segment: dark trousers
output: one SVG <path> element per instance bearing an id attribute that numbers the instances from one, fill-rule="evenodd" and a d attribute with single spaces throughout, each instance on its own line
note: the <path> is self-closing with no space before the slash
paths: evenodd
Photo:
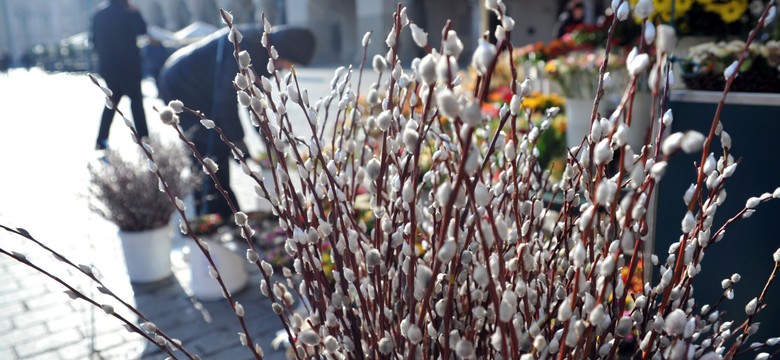
<path id="1" fill-rule="evenodd" d="M 148 136 L 148 131 L 144 109 L 140 78 L 136 79 L 130 79 L 115 75 L 103 75 L 106 85 L 113 93 L 111 98 L 115 105 L 119 103 L 123 96 L 129 96 L 131 103 L 131 109 L 133 121 L 139 136 L 143 138 Z M 99 149 L 104 148 L 109 135 L 110 127 L 116 111 L 106 107 L 102 114 L 100 126 L 95 146 Z"/>
<path id="2" fill-rule="evenodd" d="M 211 178 L 207 174 L 200 188 L 195 191 L 194 198 L 197 215 L 214 214 L 219 214 L 226 224 L 233 224 L 233 214 L 227 202 L 219 191 Z M 213 155 L 209 156 L 217 165 L 219 169 L 216 173 L 216 177 L 237 209 L 239 206 L 233 190 L 230 185 L 230 164 L 232 155 L 225 154 L 223 155 Z M 197 149 L 205 156 L 206 148 Z M 226 146 L 220 143 L 215 146 Z"/>

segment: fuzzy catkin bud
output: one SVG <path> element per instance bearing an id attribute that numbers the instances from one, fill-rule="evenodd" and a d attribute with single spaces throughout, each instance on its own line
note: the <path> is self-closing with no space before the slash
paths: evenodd
<path id="1" fill-rule="evenodd" d="M 471 126 L 477 126 L 481 122 L 482 118 L 482 111 L 479 102 L 471 100 L 462 110 L 460 116 L 463 121 Z"/>
<path id="2" fill-rule="evenodd" d="M 447 240 L 442 246 L 439 250 L 437 254 L 437 258 L 443 263 L 448 263 L 454 256 L 457 250 L 457 246 L 454 241 Z"/>
<path id="3" fill-rule="evenodd" d="M 376 73 L 381 73 L 386 70 L 387 66 L 387 63 L 383 56 L 376 54 L 378 55 L 375 55 L 372 61 L 372 65 Z"/>
<path id="4" fill-rule="evenodd" d="M 113 315 L 114 314 L 114 310 L 113 306 L 106 304 L 102 304 L 101 307 L 104 312 L 109 315 Z"/>
<path id="5" fill-rule="evenodd" d="M 215 173 L 217 172 L 219 168 L 217 164 L 211 159 L 207 157 L 203 159 L 204 169 L 206 172 Z"/>
<path id="6" fill-rule="evenodd" d="M 240 226 L 244 226 L 247 225 L 248 220 L 248 216 L 244 212 L 240 211 L 237 211 L 234 216 L 236 225 Z"/>
<path id="7" fill-rule="evenodd" d="M 749 316 L 753 316 L 756 312 L 758 303 L 758 299 L 754 297 L 745 307 L 745 313 Z"/>
<path id="8" fill-rule="evenodd" d="M 204 119 L 200 120 L 201 124 L 207 129 L 213 129 L 216 125 L 214 121 L 209 119 Z"/>
<path id="9" fill-rule="evenodd" d="M 251 263 L 255 263 L 259 260 L 259 256 L 258 255 L 255 251 L 251 249 L 247 249 L 246 251 L 246 255 L 247 261 Z"/>
<path id="10" fill-rule="evenodd" d="M 241 105 L 245 107 L 249 106 L 251 102 L 251 98 L 250 97 L 247 93 L 243 91 L 239 91 L 238 93 L 237 91 L 237 97 L 238 101 Z"/>
<path id="11" fill-rule="evenodd" d="M 244 69 L 248 68 L 251 62 L 251 58 L 249 54 L 246 50 L 243 50 L 239 52 L 238 57 L 238 62 L 240 69 Z"/>
<path id="12" fill-rule="evenodd" d="M 693 228 L 695 224 L 695 219 L 693 215 L 689 210 L 685 215 L 682 221 L 682 226 L 681 226 L 683 233 L 689 233 Z"/>
<path id="13" fill-rule="evenodd" d="M 425 48 L 427 46 L 428 38 L 428 34 L 415 24 L 411 22 L 410 28 L 414 42 L 421 48 Z"/>
<path id="14" fill-rule="evenodd" d="M 319 344 L 319 335 L 311 329 L 307 329 L 302 331 L 298 334 L 298 339 L 302 341 L 305 344 L 309 346 L 314 346 L 318 344 Z"/>
<path id="15" fill-rule="evenodd" d="M 701 133 L 697 131 L 689 131 L 684 134 L 680 146 L 685 153 L 689 154 L 700 151 L 702 148 L 705 140 L 705 136 Z"/>
<path id="16" fill-rule="evenodd" d="M 457 342 L 455 349 L 456 354 L 461 358 L 467 359 L 475 357 L 475 351 L 474 346 L 472 342 L 465 339 L 462 339 Z"/>
<path id="17" fill-rule="evenodd" d="M 456 118 L 460 114 L 460 109 L 455 96 L 451 90 L 447 89 L 443 89 L 436 94 L 436 99 L 439 106 L 440 111 L 446 116 L 452 119 Z"/>
<path id="18" fill-rule="evenodd" d="M 422 341 L 422 331 L 417 325 L 413 324 L 411 325 L 410 325 L 406 333 L 408 340 L 413 343 L 416 344 Z"/>
<path id="19" fill-rule="evenodd" d="M 370 159 L 372 160 L 369 160 L 365 167 L 365 171 L 368 176 L 371 180 L 376 180 L 378 177 L 381 169 L 381 165 L 378 159 L 374 158 Z"/>
<path id="20" fill-rule="evenodd" d="M 390 110 L 386 110 L 382 112 L 377 116 L 377 124 L 381 131 L 386 131 L 390 128 L 392 121 L 392 114 Z"/>
<path id="21" fill-rule="evenodd" d="M 629 6 L 627 1 L 623 1 L 618 7 L 618 9 L 616 13 L 618 20 L 623 21 L 627 19 L 629 15 Z"/>
<path id="22" fill-rule="evenodd" d="M 235 45 L 241 42 L 243 38 L 243 37 L 242 33 L 236 28 L 234 27 L 230 29 L 230 34 L 229 32 L 228 40 Z"/>
<path id="23" fill-rule="evenodd" d="M 478 46 L 473 55 L 472 60 L 472 65 L 477 71 L 480 75 L 484 75 L 487 71 L 491 63 L 494 59 L 496 55 L 497 50 L 495 46 L 484 39 L 480 38 L 479 41 Z"/>
<path id="24" fill-rule="evenodd" d="M 645 41 L 646 44 L 651 44 L 654 42 L 656 35 L 656 29 L 655 25 L 651 22 L 647 21 L 646 24 L 643 34 Z"/>
<path id="25" fill-rule="evenodd" d="M 164 107 L 159 113 L 161 121 L 166 125 L 170 125 L 177 124 L 179 120 L 178 116 L 177 116 L 172 108 L 168 107 Z"/>
<path id="26" fill-rule="evenodd" d="M 366 264 L 369 269 L 379 265 L 381 261 L 381 257 L 380 252 L 376 249 L 370 249 L 366 254 Z"/>
<path id="27" fill-rule="evenodd" d="M 734 75 L 737 70 L 739 63 L 736 59 L 735 61 L 730 64 L 724 71 L 723 74 L 725 79 L 727 80 L 733 75 Z"/>
<path id="28" fill-rule="evenodd" d="M 687 322 L 687 318 L 685 313 L 680 309 L 676 309 L 669 314 L 664 321 L 664 329 L 666 333 L 673 336 L 677 335 L 681 335 L 684 331 Z"/>
<path id="29" fill-rule="evenodd" d="M 418 71 L 422 81 L 430 86 L 436 81 L 436 60 L 432 54 L 428 54 L 421 60 L 418 69 Z"/>
<path id="30" fill-rule="evenodd" d="M 382 354 L 386 355 L 390 353 L 393 349 L 393 344 L 392 340 L 388 337 L 383 337 L 385 338 L 380 339 L 378 343 L 378 349 Z"/>
<path id="31" fill-rule="evenodd" d="M 650 63 L 650 59 L 648 54 L 644 53 L 635 56 L 627 65 L 628 71 L 631 76 L 637 76 L 643 73 L 648 67 Z M 627 3 L 622 4 L 627 6 Z"/>
<path id="32" fill-rule="evenodd" d="M 634 13 L 636 17 L 643 20 L 648 18 L 653 12 L 654 8 L 652 0 L 639 0 L 636 4 L 634 9 Z M 653 24 L 651 23 L 648 22 L 648 24 Z"/>
<path id="33" fill-rule="evenodd" d="M 522 101 L 521 97 L 516 94 L 514 95 L 513 95 L 511 99 L 509 108 L 510 110 L 510 114 L 513 116 L 517 116 L 520 110 L 520 108 Z"/>

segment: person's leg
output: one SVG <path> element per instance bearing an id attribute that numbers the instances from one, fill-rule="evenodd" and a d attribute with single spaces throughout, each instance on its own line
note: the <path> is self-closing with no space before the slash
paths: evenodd
<path id="1" fill-rule="evenodd" d="M 128 87 L 127 94 L 131 102 L 131 110 L 136 130 L 141 138 L 149 136 L 143 104 L 143 97 L 141 89 L 140 79 L 136 81 L 132 80 L 127 85 Z"/>
<path id="2" fill-rule="evenodd" d="M 96 150 L 102 150 L 106 148 L 111 124 L 115 114 L 115 110 L 112 108 L 104 107 L 99 128 L 98 135 L 96 141 Z M 104 78 L 106 85 L 112 92 L 111 99 L 116 106 L 124 95 L 122 87 L 115 82 L 109 77 Z"/>
<path id="3" fill-rule="evenodd" d="M 218 190 L 212 179 L 210 177 L 204 180 L 208 183 L 208 189 L 210 190 L 206 196 L 207 206 L 207 213 L 216 213 L 220 214 L 226 223 L 232 223 L 233 219 L 233 213 L 223 195 Z M 226 191 L 231 202 L 238 208 L 238 203 L 233 190 L 230 185 L 230 156 L 228 154 L 211 157 L 220 168 L 216 173 L 216 177 L 222 186 Z"/>

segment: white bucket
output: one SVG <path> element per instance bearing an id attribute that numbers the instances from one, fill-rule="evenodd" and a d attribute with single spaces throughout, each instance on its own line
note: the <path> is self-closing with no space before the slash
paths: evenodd
<path id="1" fill-rule="evenodd" d="M 203 238 L 209 246 L 209 252 L 224 283 L 227 290 L 232 294 L 244 288 L 247 283 L 248 277 L 245 267 L 246 259 L 229 249 L 219 242 Z M 200 300 L 207 301 L 218 300 L 223 299 L 222 290 L 217 280 L 211 277 L 208 270 L 210 264 L 199 248 L 192 239 L 187 238 L 187 242 L 189 249 L 189 259 L 191 274 L 191 280 L 190 287 L 194 296 Z"/>
<path id="2" fill-rule="evenodd" d="M 167 224 L 157 229 L 134 232 L 119 231 L 118 234 L 121 241 L 126 265 L 129 278 L 132 283 L 145 283 L 154 282 L 168 278 L 172 275 L 171 261 L 172 235 L 171 229 Z"/>

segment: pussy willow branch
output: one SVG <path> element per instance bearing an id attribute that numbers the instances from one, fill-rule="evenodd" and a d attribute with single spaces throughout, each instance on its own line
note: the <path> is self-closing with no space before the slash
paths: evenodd
<path id="1" fill-rule="evenodd" d="M 155 169 L 154 173 L 160 180 L 163 190 L 176 209 L 183 220 L 182 222 L 187 230 L 187 234 L 195 243 L 202 252 L 211 266 L 217 274 L 216 279 L 221 288 L 242 328 L 247 339 L 247 346 L 250 350 L 256 359 L 262 359 L 262 357 L 256 350 L 243 317 L 235 313 L 236 307 L 235 302 L 227 289 L 209 252 L 200 242 L 196 237 L 190 226 L 185 213 L 176 203 L 176 197 L 171 190 L 161 173 L 159 169 Z M 147 147 L 143 146 L 143 141 L 134 127 L 128 126 L 136 143 L 138 145 L 149 161 L 155 162 L 153 156 Z M 119 110 L 113 100 L 107 97 L 112 104 L 117 113 L 129 124 L 129 120 L 126 117 L 123 112 Z M 95 77 L 90 74 L 89 77 L 95 85 L 102 89 Z"/>
<path id="2" fill-rule="evenodd" d="M 96 283 L 100 286 L 99 291 L 113 298 L 137 316 L 147 322 L 151 322 L 147 317 L 136 308 L 122 299 L 107 287 L 94 273 L 83 268 L 75 264 L 71 260 L 39 241 L 24 229 L 16 229 L 0 224 L 0 227 L 6 231 L 22 237 L 34 243 L 54 256 L 54 258 L 66 264 Z M 194 356 L 178 342 L 173 339 L 160 329 L 158 329 L 154 332 L 157 333 L 179 350 L 183 352 L 189 359 L 194 359 Z"/>
<path id="3" fill-rule="evenodd" d="M 732 358 L 743 344 L 745 344 L 750 335 L 749 330 L 752 324 L 754 323 L 756 315 L 760 312 L 764 303 L 764 299 L 767 291 L 772 282 L 774 281 L 777 273 L 780 268 L 780 262 L 775 262 L 773 269 L 766 282 L 760 295 L 757 299 L 757 304 L 754 313 L 749 315 L 747 320 L 741 325 L 743 329 L 742 335 L 743 337 L 740 342 L 735 342 L 724 357 L 727 360 Z"/>
<path id="4" fill-rule="evenodd" d="M 74 296 L 85 301 L 91 305 L 104 311 L 108 315 L 112 316 L 124 324 L 126 328 L 131 329 L 145 338 L 166 353 L 173 359 L 177 358 L 165 344 L 161 344 L 149 335 L 147 334 L 132 322 L 128 320 L 124 317 L 112 311 L 105 311 L 105 308 L 100 304 L 73 287 L 65 281 L 31 262 L 27 259 L 9 252 L 2 248 L 0 248 L 0 252 L 16 261 L 25 265 L 48 277 L 66 288 L 70 291 L 69 296 L 73 295 Z M 10 229 L 3 226 L 5 230 Z"/>

